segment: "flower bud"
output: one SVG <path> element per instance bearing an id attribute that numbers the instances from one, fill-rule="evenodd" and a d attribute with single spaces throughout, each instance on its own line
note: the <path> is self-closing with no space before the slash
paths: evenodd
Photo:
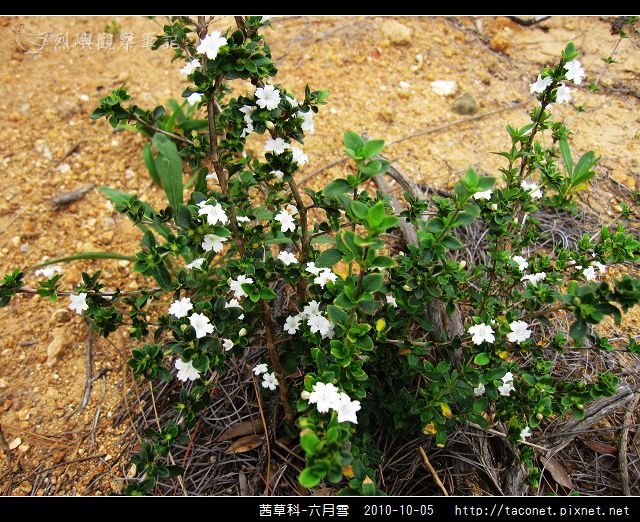
<path id="1" fill-rule="evenodd" d="M 272 130 L 276 127 L 275 126 L 273 122 L 269 121 L 268 120 L 265 124 L 267 128 L 267 129 Z"/>
<path id="2" fill-rule="evenodd" d="M 541 413 L 537 413 L 536 415 L 536 419 L 540 421 L 543 420 L 544 417 L 543 416 Z"/>
<path id="3" fill-rule="evenodd" d="M 241 328 L 241 329 L 238 333 L 238 335 L 240 338 L 246 336 L 247 334 L 247 332 L 246 328 Z"/>
<path id="4" fill-rule="evenodd" d="M 307 390 L 301 392 L 301 399 L 305 400 L 309 400 L 310 396 L 310 394 Z"/>
<path id="5" fill-rule="evenodd" d="M 405 285 L 401 288 L 404 288 L 402 289 L 408 292 L 412 290 L 412 289 L 409 285 Z"/>

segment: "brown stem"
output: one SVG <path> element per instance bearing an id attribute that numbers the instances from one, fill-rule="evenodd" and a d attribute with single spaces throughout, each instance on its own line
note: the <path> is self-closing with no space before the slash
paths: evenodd
<path id="1" fill-rule="evenodd" d="M 562 305 L 558 305 L 549 309 L 541 310 L 527 314 L 519 319 L 524 320 L 530 319 L 559 311 L 567 309 L 564 304 Z"/>
<path id="2" fill-rule="evenodd" d="M 134 295 L 138 295 L 147 292 L 151 293 L 163 290 L 159 287 L 152 287 L 152 288 L 129 291 L 121 292 L 118 294 L 121 296 Z M 22 287 L 17 291 L 26 294 L 38 294 L 38 290 L 33 288 L 27 287 Z M 89 295 L 99 295 L 105 297 L 110 297 L 114 296 L 117 292 L 88 292 Z M 65 296 L 76 295 L 78 292 L 66 291 L 56 291 L 56 295 L 61 296 Z"/>
<path id="3" fill-rule="evenodd" d="M 288 183 L 297 206 L 300 217 L 301 239 L 300 255 L 301 255 L 300 263 L 301 265 L 308 260 L 308 253 L 310 244 L 307 215 L 307 210 L 301 196 L 296 183 L 292 178 Z M 306 301 L 306 283 L 303 279 L 299 279 L 297 286 L 297 290 L 298 304 L 301 305 Z"/>
<path id="4" fill-rule="evenodd" d="M 158 127 L 143 120 L 135 114 L 131 114 L 131 117 L 143 125 L 153 130 L 158 133 L 165 135 L 171 138 L 193 146 L 194 142 L 182 136 L 164 130 Z"/>
<path id="5" fill-rule="evenodd" d="M 280 401 L 283 405 L 285 422 L 290 426 L 293 427 L 295 416 L 293 409 L 288 399 L 288 387 L 284 370 L 279 357 L 270 308 L 267 302 L 261 301 L 261 317 L 265 329 L 266 341 L 271 363 L 279 383 L 278 391 Z"/>

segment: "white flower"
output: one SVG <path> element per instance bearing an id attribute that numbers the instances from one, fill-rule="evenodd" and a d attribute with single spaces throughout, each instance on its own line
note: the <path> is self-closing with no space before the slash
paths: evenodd
<path id="1" fill-rule="evenodd" d="M 256 375 L 260 375 L 268 372 L 268 368 L 267 364 L 263 363 L 256 365 L 253 369 L 253 373 Z"/>
<path id="2" fill-rule="evenodd" d="M 71 303 L 69 304 L 68 308 L 74 311 L 79 314 L 82 314 L 82 312 L 88 310 L 88 305 L 86 299 L 88 294 L 84 292 L 74 295 L 69 295 Z"/>
<path id="3" fill-rule="evenodd" d="M 394 308 L 397 308 L 397 302 L 395 297 L 391 295 L 386 295 L 385 297 L 387 304 L 388 304 Z"/>
<path id="4" fill-rule="evenodd" d="M 206 54 L 208 58 L 212 60 L 216 58 L 221 47 L 227 44 L 227 39 L 221 35 L 221 31 L 213 31 L 213 32 L 204 37 L 196 49 L 197 54 Z"/>
<path id="5" fill-rule="evenodd" d="M 214 234 L 206 234 L 203 241 L 201 245 L 204 251 L 209 251 L 213 250 L 216 254 L 217 253 L 221 252 L 223 248 L 223 243 L 227 241 L 227 238 L 221 237 Z"/>
<path id="6" fill-rule="evenodd" d="M 275 170 L 270 172 L 270 174 L 280 181 L 283 180 L 284 173 L 282 171 L 278 170 Z"/>
<path id="7" fill-rule="evenodd" d="M 485 342 L 492 343 L 496 340 L 494 334 L 492 327 L 483 323 L 471 326 L 468 330 L 468 334 L 472 334 L 472 342 L 477 345 L 479 345 Z"/>
<path id="8" fill-rule="evenodd" d="M 356 400 L 351 400 L 348 395 L 340 392 L 337 403 L 334 408 L 338 415 L 338 422 L 349 422 L 357 424 L 357 419 L 356 412 L 360 410 L 361 408 L 360 402 Z"/>
<path id="9" fill-rule="evenodd" d="M 189 75 L 195 71 L 195 70 L 201 66 L 199 60 L 195 59 L 186 64 L 180 71 L 181 74 L 185 75 Z"/>
<path id="10" fill-rule="evenodd" d="M 200 372 L 194 368 L 191 361 L 185 362 L 178 358 L 175 362 L 175 366 L 178 371 L 177 375 L 177 379 L 184 382 L 188 380 L 193 381 L 200 377 Z"/>
<path id="11" fill-rule="evenodd" d="M 272 110 L 277 108 L 281 100 L 280 91 L 272 85 L 268 84 L 263 87 L 256 89 L 255 93 L 256 99 L 256 103 L 259 107 L 265 109 Z"/>
<path id="12" fill-rule="evenodd" d="M 504 384 L 511 382 L 513 382 L 514 377 L 513 376 L 512 372 L 507 372 L 501 379 Z"/>
<path id="13" fill-rule="evenodd" d="M 244 113 L 245 128 L 244 129 L 241 137 L 245 137 L 254 131 L 253 120 L 252 122 L 251 116 L 255 109 L 256 108 L 252 106 L 245 105 L 238 110 Z"/>
<path id="14" fill-rule="evenodd" d="M 586 279 L 588 281 L 592 281 L 596 279 L 595 267 L 592 265 L 587 268 L 583 271 L 583 275 Z"/>
<path id="15" fill-rule="evenodd" d="M 334 326 L 327 318 L 320 314 L 310 316 L 307 320 L 307 324 L 310 329 L 311 333 L 320 333 L 323 339 L 326 338 L 332 338 L 334 334 Z"/>
<path id="16" fill-rule="evenodd" d="M 224 337 L 222 344 L 223 347 L 225 351 L 228 351 L 232 349 L 234 345 L 233 341 L 229 339 L 225 338 Z"/>
<path id="17" fill-rule="evenodd" d="M 286 101 L 290 104 L 292 108 L 298 107 L 298 101 L 293 97 L 286 95 L 285 98 Z"/>
<path id="18" fill-rule="evenodd" d="M 322 268 L 318 267 L 316 267 L 314 262 L 308 262 L 305 270 L 313 275 L 318 275 L 322 270 Z"/>
<path id="19" fill-rule="evenodd" d="M 527 438 L 531 437 L 532 434 L 531 430 L 532 429 L 528 426 L 521 430 L 519 437 L 519 439 L 524 441 Z"/>
<path id="20" fill-rule="evenodd" d="M 295 147 L 291 147 L 292 157 L 293 155 L 293 161 L 297 163 L 300 166 L 304 166 L 308 161 L 308 156 L 300 149 Z"/>
<path id="21" fill-rule="evenodd" d="M 262 386 L 263 388 L 267 388 L 274 391 L 279 384 L 279 382 L 274 372 L 270 373 L 265 373 L 263 376 Z"/>
<path id="22" fill-rule="evenodd" d="M 248 296 L 242 287 L 242 284 L 251 284 L 255 281 L 251 278 L 243 275 L 239 275 L 235 280 L 229 278 L 227 282 L 228 282 L 230 289 L 234 294 L 234 297 L 237 299 Z"/>
<path id="23" fill-rule="evenodd" d="M 202 100 L 203 96 L 201 93 L 192 93 L 191 95 L 187 97 L 187 102 L 192 106 L 198 103 Z"/>
<path id="24" fill-rule="evenodd" d="M 534 274 L 530 274 L 524 275 L 521 279 L 521 281 L 529 281 L 533 286 L 537 286 L 537 284 L 541 281 L 546 279 L 546 273 L 542 272 L 541 272 Z"/>
<path id="25" fill-rule="evenodd" d="M 484 395 L 485 391 L 485 385 L 482 383 L 481 383 L 476 387 L 473 389 L 474 396 L 478 397 Z"/>
<path id="26" fill-rule="evenodd" d="M 565 78 L 568 80 L 573 80 L 576 85 L 580 85 L 585 75 L 585 72 L 580 62 L 576 58 L 563 66 L 566 71 Z"/>
<path id="27" fill-rule="evenodd" d="M 201 269 L 203 264 L 206 260 L 205 258 L 199 258 L 195 259 L 190 263 L 186 265 L 186 268 L 193 269 Z"/>
<path id="28" fill-rule="evenodd" d="M 189 311 L 193 309 L 193 305 L 189 297 L 185 297 L 181 299 L 173 302 L 170 306 L 168 312 L 172 315 L 177 318 L 183 318 L 188 315 Z"/>
<path id="29" fill-rule="evenodd" d="M 301 125 L 301 130 L 304 132 L 308 132 L 312 134 L 315 132 L 314 122 L 313 120 L 314 116 L 313 111 L 309 110 L 310 111 L 304 112 L 298 111 L 296 116 L 304 119 Z"/>
<path id="30" fill-rule="evenodd" d="M 286 149 L 291 146 L 281 138 L 277 138 L 275 139 L 270 139 L 266 142 L 265 147 L 265 152 L 271 152 L 275 154 L 275 155 L 279 155 L 283 153 Z"/>
<path id="31" fill-rule="evenodd" d="M 249 222 L 252 220 L 247 216 L 243 216 L 239 215 L 237 217 L 236 215 L 236 220 L 238 223 L 242 223 Z"/>
<path id="32" fill-rule="evenodd" d="M 189 321 L 191 325 L 196 331 L 196 338 L 200 338 L 204 337 L 208 334 L 214 333 L 214 326 L 210 322 L 209 318 L 203 314 L 198 313 L 194 313 L 189 317 Z"/>
<path id="33" fill-rule="evenodd" d="M 571 90 L 562 83 L 557 89 L 556 98 L 556 103 L 560 104 L 566 102 L 570 102 L 572 98 L 571 94 Z"/>
<path id="34" fill-rule="evenodd" d="M 334 409 L 339 401 L 339 391 L 333 384 L 329 383 L 316 382 L 313 387 L 312 391 L 309 395 L 309 404 L 316 404 L 316 408 L 319 413 L 327 413 L 330 409 Z"/>
<path id="35" fill-rule="evenodd" d="M 286 232 L 288 231 L 295 232 L 296 228 L 295 220 L 294 220 L 292 215 L 285 209 L 280 211 L 279 213 L 275 215 L 274 219 L 280 223 L 282 232 Z"/>
<path id="36" fill-rule="evenodd" d="M 477 200 L 483 199 L 486 200 L 490 200 L 493 192 L 493 190 L 489 189 L 488 190 L 477 192 L 473 194 L 473 198 Z"/>
<path id="37" fill-rule="evenodd" d="M 234 298 L 229 301 L 229 302 L 225 304 L 225 308 L 230 308 L 234 307 L 242 309 L 242 307 L 239 302 L 238 299 Z M 243 320 L 245 316 L 244 317 L 244 313 L 238 316 L 238 320 Z"/>
<path id="38" fill-rule="evenodd" d="M 509 381 L 511 382 L 504 383 L 497 388 L 500 394 L 500 395 L 508 397 L 510 396 L 511 391 L 515 391 L 515 387 L 513 386 L 513 382 Z"/>
<path id="39" fill-rule="evenodd" d="M 318 301 L 312 300 L 303 308 L 303 312 L 300 314 L 304 319 L 308 319 L 313 316 L 321 313 Z"/>
<path id="40" fill-rule="evenodd" d="M 286 251 L 281 251 L 277 257 L 280 261 L 281 261 L 287 266 L 298 263 L 298 261 L 295 255 Z"/>
<path id="41" fill-rule="evenodd" d="M 553 81 L 553 77 L 549 76 L 542 78 L 539 74 L 535 83 L 530 84 L 530 93 L 542 93 L 550 86 Z"/>
<path id="42" fill-rule="evenodd" d="M 57 273 L 61 273 L 62 269 L 59 265 L 50 265 L 45 267 L 35 270 L 35 276 L 39 277 L 41 276 L 49 279 Z"/>
<path id="43" fill-rule="evenodd" d="M 526 259 L 521 256 L 517 255 L 518 256 L 513 256 L 511 259 L 515 262 L 516 262 L 520 271 L 523 272 L 527 269 L 529 265 Z"/>
<path id="44" fill-rule="evenodd" d="M 337 280 L 337 275 L 328 268 L 323 268 L 319 275 L 314 278 L 314 283 L 320 285 L 323 289 L 329 281 L 334 282 Z"/>
<path id="45" fill-rule="evenodd" d="M 215 225 L 219 223 L 223 225 L 227 224 L 229 221 L 228 217 L 221 205 L 218 203 L 212 205 L 202 202 L 197 205 L 200 207 L 198 213 L 199 216 L 206 216 L 207 220 L 207 224 L 211 225 Z"/>
<path id="46" fill-rule="evenodd" d="M 498 205 L 495 203 L 494 202 L 491 206 L 491 208 L 493 211 L 497 211 L 498 209 Z"/>
<path id="47" fill-rule="evenodd" d="M 298 214 L 298 210 L 296 206 L 291 204 L 288 204 L 286 207 L 287 212 L 294 216 Z"/>
<path id="48" fill-rule="evenodd" d="M 521 180 L 521 187 L 525 190 L 529 192 L 529 196 L 533 199 L 542 199 L 542 190 L 536 183 L 525 181 L 527 180 Z"/>
<path id="49" fill-rule="evenodd" d="M 526 322 L 517 320 L 510 323 L 510 327 L 511 331 L 507 335 L 508 341 L 520 344 L 530 338 L 532 333 L 529 329 L 529 326 Z"/>
<path id="50" fill-rule="evenodd" d="M 598 269 L 599 272 L 601 273 L 605 273 L 607 269 L 607 266 L 597 261 L 594 261 L 592 266 L 593 266 Z"/>
<path id="51" fill-rule="evenodd" d="M 284 325 L 284 329 L 289 335 L 294 335 L 299 329 L 301 318 L 299 314 L 298 315 L 292 316 L 287 317 Z"/>

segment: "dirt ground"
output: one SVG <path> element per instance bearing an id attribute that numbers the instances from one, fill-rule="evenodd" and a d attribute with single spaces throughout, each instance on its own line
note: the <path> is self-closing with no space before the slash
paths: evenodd
<path id="1" fill-rule="evenodd" d="M 492 173 L 503 163 L 492 153 L 508 147 L 505 124 L 524 125 L 533 102 L 509 107 L 529 99 L 528 87 L 542 66 L 554 63 L 567 41 L 575 41 L 588 77 L 574 92 L 574 104 L 552 108 L 575 130 L 575 154 L 592 149 L 602 156 L 599 171 L 633 190 L 640 190 L 640 41 L 636 33 L 620 43 L 615 53 L 616 63 L 606 68 L 601 58 L 610 55 L 619 37 L 610 33 L 612 18 L 554 17 L 532 27 L 522 27 L 504 18 L 293 17 L 273 20 L 274 28 L 266 31 L 279 72 L 277 81 L 301 97 L 305 84 L 330 91 L 329 103 L 316 119 L 316 132 L 304 145 L 310 161 L 300 175 L 304 177 L 341 156 L 341 134 L 347 128 L 392 141 L 450 124 L 447 128 L 402 141 L 386 150 L 398 167 L 419 182 L 446 187 L 470 166 Z M 134 253 L 140 236 L 125 218 L 115 213 L 96 190 L 59 211 L 52 208 L 49 198 L 87 183 L 112 186 L 159 204 L 163 197 L 150 181 L 141 157 L 142 137 L 126 132 L 114 133 L 104 120 L 93 122 L 88 116 L 101 97 L 125 82 L 136 104 L 149 108 L 180 96 L 185 84 L 177 63 L 169 64 L 169 50 L 150 51 L 148 36 L 159 31 L 158 22 L 140 17 L 4 17 L 0 21 L 0 111 L 4 118 L 0 143 L 0 275 L 50 258 L 91 250 Z M 92 341 L 94 382 L 87 408 L 78 411 L 86 381 L 87 327 L 79 316 L 67 312 L 67 301 L 53 302 L 22 294 L 0 311 L 0 426 L 12 452 L 14 476 L 13 494 L 68 494 L 101 495 L 119 491 L 129 460 L 119 449 L 128 421 L 112 426 L 131 381 L 125 367 L 132 345 L 125 332 Z M 65 267 L 64 286 L 70 290 L 84 270 L 101 269 L 110 288 L 134 289 L 146 283 L 131 273 L 127 262 L 76 262 Z M 509 109 L 462 125 L 455 122 L 470 116 L 454 112 L 455 101 L 466 92 L 477 102 L 477 116 L 502 108 Z M 452 96 L 437 95 L 430 86 L 433 80 L 454 80 L 458 86 Z M 318 187 L 341 170 L 335 167 L 309 179 L 308 186 Z M 637 314 L 625 322 L 625 334 L 640 333 Z M 110 45 L 104 28 L 115 20 L 118 30 Z M 5 461 L 0 466 L 0 494 L 8 485 Z M 597 80 L 602 91 L 593 93 L 587 86 Z M 36 285 L 32 271 L 26 278 L 28 285 Z M 575 114 L 576 105 L 582 105 L 586 112 Z M 92 34 L 90 47 L 82 34 Z"/>

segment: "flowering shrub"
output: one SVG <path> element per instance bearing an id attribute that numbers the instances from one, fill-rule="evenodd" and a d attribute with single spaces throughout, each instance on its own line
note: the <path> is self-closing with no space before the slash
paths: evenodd
<path id="1" fill-rule="evenodd" d="M 107 336 L 130 317 L 129 335 L 140 342 L 129 362 L 137 378 L 151 381 L 176 379 L 184 383 L 176 405 L 175 421 L 152 433 L 134 458 L 139 478 L 129 484 L 129 493 L 151 493 L 158 479 L 179 475 L 182 469 L 167 463 L 172 445 L 189 434 L 229 359 L 266 345 L 267 358 L 251 369 L 264 394 L 277 393 L 286 431 L 297 432 L 307 460 L 299 482 L 310 489 L 324 480 L 337 484 L 348 478 L 347 492 L 375 493 L 373 464 L 380 454 L 371 433 L 381 425 L 392 434 L 419 430 L 441 447 L 454 428 L 469 421 L 486 429 L 501 422 L 514 443 L 532 436 L 544 420 L 570 412 L 580 418 L 588 401 L 615 393 L 617 378 L 607 372 L 588 380 L 553 380 L 548 352 L 578 345 L 594 350 L 612 348 L 592 327 L 610 315 L 618 323 L 623 312 L 640 301 L 640 281 L 630 277 L 604 281 L 609 265 L 640 259 L 640 241 L 622 229 L 603 228 L 597 238 L 583 237 L 575 248 L 540 249 L 537 214 L 544 206 L 575 212 L 573 197 L 595 174 L 596 154 L 589 151 L 575 161 L 569 146 L 570 129 L 550 116 L 549 107 L 571 100 L 571 83 L 580 84 L 585 74 L 573 44 L 567 45 L 558 64 L 544 69 L 530 87 L 539 102 L 522 128 L 507 127 L 511 142 L 499 180 L 469 170 L 449 197 L 433 196 L 431 203 L 406 192 L 406 210 L 397 216 L 388 196 L 372 190 L 372 181 L 390 168 L 382 154 L 384 142 L 346 131 L 343 145 L 354 170 L 347 177 L 334 180 L 321 190 L 301 192 L 294 174 L 309 161 L 301 146 L 307 133 L 314 133 L 314 118 L 328 93 L 307 88 L 300 99 L 272 80 L 277 71 L 260 30 L 270 23 L 265 17 L 236 17 L 237 30 L 209 32 L 206 18 L 175 17 L 166 25 L 154 48 L 170 42 L 189 82 L 182 95 L 191 108 L 178 119 L 168 118 L 163 106 L 148 112 L 132 104 L 124 86 L 102 99 L 92 118 L 106 118 L 113 127 L 131 122 L 152 140 L 143 153 L 151 175 L 167 194 L 168 208 L 157 210 L 135 197 L 106 187 L 100 190 L 143 232 L 134 270 L 152 278 L 157 286 L 136 293 L 101 292 L 100 273 L 86 274 L 70 295 L 69 308 L 90 319 L 94 329 Z M 488 265 L 458 262 L 454 253 L 463 247 L 459 231 L 480 221 L 487 230 Z M 38 294 L 55 300 L 61 294 L 58 269 L 42 270 Z M 22 289 L 24 274 L 19 270 L 4 278 L 0 291 L 1 306 Z M 387 241 L 390 232 L 409 223 L 417 237 L 398 253 Z M 168 295 L 167 312 L 150 323 L 147 306 Z M 244 152 L 248 140 L 262 144 L 263 152 L 255 157 Z M 572 318 L 568 331 L 558 328 L 554 320 L 561 315 Z M 242 94 L 231 95 L 231 80 L 249 80 L 238 87 Z M 530 463 L 532 482 L 537 473 L 526 450 L 522 457 Z M 197 124 L 196 114 L 206 114 L 206 124 Z"/>

